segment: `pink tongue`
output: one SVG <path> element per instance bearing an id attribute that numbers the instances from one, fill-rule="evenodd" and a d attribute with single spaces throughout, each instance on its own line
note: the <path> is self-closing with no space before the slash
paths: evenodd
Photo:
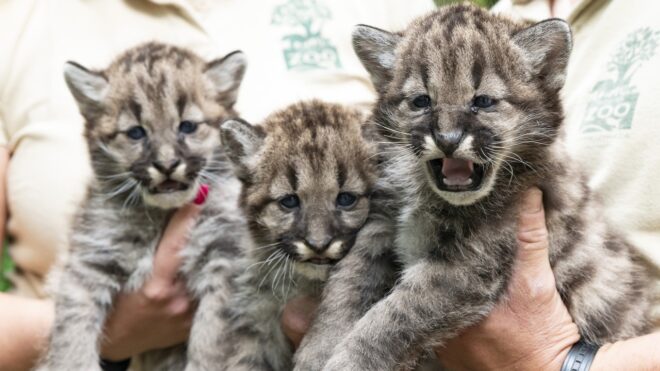
<path id="1" fill-rule="evenodd" d="M 468 179 L 472 175 L 473 169 L 473 162 L 459 159 L 448 158 L 444 158 L 442 172 L 445 177 L 450 180 L 456 180 L 463 181 Z"/>

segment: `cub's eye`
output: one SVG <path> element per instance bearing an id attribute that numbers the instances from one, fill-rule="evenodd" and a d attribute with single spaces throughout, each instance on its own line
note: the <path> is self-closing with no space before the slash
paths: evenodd
<path id="1" fill-rule="evenodd" d="M 190 121 L 182 121 L 179 126 L 179 132 L 186 134 L 190 134 L 195 132 L 197 130 L 198 124 Z"/>
<path id="2" fill-rule="evenodd" d="M 146 131 L 143 127 L 139 126 L 135 126 L 126 131 L 126 135 L 130 138 L 134 140 L 138 140 L 143 138 L 147 135 Z"/>
<path id="3" fill-rule="evenodd" d="M 294 194 L 285 196 L 279 200 L 280 205 L 288 209 L 293 209 L 299 207 L 300 203 L 300 201 L 297 195 Z"/>
<path id="4" fill-rule="evenodd" d="M 479 95 L 481 96 L 476 96 L 473 101 L 472 106 L 478 108 L 488 108 L 492 106 L 497 102 L 493 99 L 488 96 L 484 95 Z"/>
<path id="5" fill-rule="evenodd" d="M 354 205 L 357 200 L 356 196 L 350 193 L 344 192 L 338 194 L 336 201 L 337 206 L 344 207 L 349 207 L 353 205 Z"/>
<path id="6" fill-rule="evenodd" d="M 422 95 L 415 97 L 412 102 L 413 105 L 418 108 L 426 108 L 430 106 L 431 104 L 431 99 L 429 95 Z"/>

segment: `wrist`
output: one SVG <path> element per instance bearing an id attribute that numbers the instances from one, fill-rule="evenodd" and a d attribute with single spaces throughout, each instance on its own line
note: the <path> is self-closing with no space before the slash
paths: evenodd
<path id="1" fill-rule="evenodd" d="M 599 371 L 612 370 L 613 365 L 617 365 L 619 363 L 615 360 L 611 359 L 612 352 L 609 350 L 617 343 L 607 343 L 600 348 L 597 353 L 592 364 L 590 371 Z M 636 366 L 635 362 L 628 360 L 629 361 L 628 365 L 633 367 L 633 370 Z M 619 353 L 619 359 L 621 356 Z"/>
<path id="2" fill-rule="evenodd" d="M 577 327 L 572 329 L 573 326 L 567 326 L 564 331 L 560 331 L 561 335 L 553 341 L 546 337 L 546 341 L 549 346 L 541 353 L 537 353 L 536 360 L 528 363 L 523 369 L 532 369 L 554 371 L 562 370 L 562 367 L 570 352 L 573 346 L 580 341 L 580 337 L 577 331 Z M 541 344 L 539 341 L 535 344 Z"/>
<path id="3" fill-rule="evenodd" d="M 568 344 L 562 349 L 560 351 L 557 355 L 548 366 L 547 370 L 562 370 L 563 365 L 568 356 L 571 349 L 574 344 Z"/>

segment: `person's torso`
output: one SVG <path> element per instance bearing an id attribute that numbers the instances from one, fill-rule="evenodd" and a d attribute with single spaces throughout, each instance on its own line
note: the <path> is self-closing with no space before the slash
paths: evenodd
<path id="1" fill-rule="evenodd" d="M 654 102 L 660 97 L 660 37 L 660 2 L 637 0 L 582 0 L 568 19 L 573 31 L 574 43 L 563 94 L 565 111 L 565 127 L 568 150 L 590 179 L 589 184 L 601 202 L 605 213 L 612 225 L 624 233 L 642 254 L 656 275 L 658 291 L 660 296 L 660 188 L 654 183 L 660 179 L 660 152 L 655 142 L 660 139 L 660 128 Z M 512 8 L 500 7 L 503 12 L 538 21 L 550 15 L 548 0 L 533 0 L 529 2 L 517 0 Z M 660 320 L 660 304 L 657 313 Z"/>
<path id="2" fill-rule="evenodd" d="M 56 257 L 67 248 L 69 231 L 73 215 L 84 194 L 87 182 L 91 175 L 86 146 L 82 135 L 83 121 L 65 84 L 62 73 L 65 61 L 71 60 L 91 68 L 103 69 L 121 51 L 143 42 L 155 40 L 187 47 L 209 60 L 240 48 L 247 54 L 248 68 L 237 102 L 237 111 L 250 122 L 257 122 L 273 110 L 301 99 L 317 98 L 333 102 L 354 104 L 366 108 L 375 97 L 369 78 L 352 51 L 349 37 L 354 24 L 367 23 L 386 28 L 402 28 L 416 15 L 433 8 L 431 0 L 419 0 L 405 4 L 373 0 L 356 3 L 348 0 L 272 0 L 247 3 L 243 1 L 172 0 L 80 1 L 12 0 L 0 5 L 0 42 L 9 52 L 0 56 L 0 115 L 11 156 L 7 177 L 7 200 L 10 213 L 7 233 L 12 237 L 10 252 L 27 281 L 21 291 L 39 296 L 40 277 L 46 274 Z"/>

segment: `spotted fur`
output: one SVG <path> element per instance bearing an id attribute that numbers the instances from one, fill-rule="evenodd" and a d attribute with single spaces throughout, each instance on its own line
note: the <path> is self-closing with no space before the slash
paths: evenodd
<path id="1" fill-rule="evenodd" d="M 292 350 L 280 327 L 280 316 L 287 299 L 300 295 L 319 297 L 324 283 L 334 265 L 343 263 L 343 258 L 360 238 L 359 233 L 370 224 L 370 199 L 374 193 L 376 166 L 372 145 L 365 140 L 362 130 L 363 117 L 359 112 L 342 106 L 314 101 L 295 104 L 271 115 L 258 127 L 235 119 L 222 124 L 222 137 L 228 154 L 242 183 L 241 206 L 246 215 L 252 239 L 250 254 L 251 265 L 237 280 L 235 297 L 221 315 L 227 323 L 226 340 L 223 348 L 227 358 L 220 370 L 290 370 L 292 366 Z"/>
<path id="2" fill-rule="evenodd" d="M 202 183 L 210 185 L 210 193 L 184 252 L 184 262 L 181 271 L 190 291 L 199 302 L 188 346 L 189 370 L 209 370 L 218 362 L 209 350 L 218 339 L 217 323 L 210 314 L 219 311 L 226 298 L 233 261 L 240 256 L 239 246 L 244 223 L 237 209 L 239 184 L 231 173 L 220 147 L 219 123 L 236 115 L 232 108 L 245 68 L 243 53 L 235 52 L 221 59 L 207 63 L 188 50 L 157 43 L 149 43 L 126 51 L 103 71 L 92 71 L 70 61 L 65 68 L 65 78 L 85 120 L 85 131 L 94 173 L 87 195 L 77 214 L 71 234 L 69 256 L 54 278 L 55 319 L 50 341 L 38 370 L 99 370 L 99 350 L 105 319 L 118 292 L 139 289 L 151 273 L 155 248 L 174 209 L 192 201 Z M 145 354 L 146 369 L 182 370 L 186 364 L 186 347 L 181 347 Z"/>
<path id="3" fill-rule="evenodd" d="M 559 19 L 533 24 L 518 23 L 470 5 L 458 5 L 440 9 L 413 22 L 404 32 L 392 33 L 367 26 L 357 26 L 353 36 L 355 50 L 372 77 L 379 95 L 372 119 L 388 142 L 383 152 L 389 157 L 383 168 L 387 180 L 395 187 L 400 203 L 397 213 L 398 228 L 395 253 L 404 266 L 400 279 L 389 295 L 372 307 L 335 349 L 325 370 L 388 370 L 413 367 L 419 354 L 441 344 L 488 314 L 504 293 L 511 274 L 515 251 L 515 224 L 520 195 L 532 185 L 542 188 L 550 241 L 550 258 L 558 289 L 585 341 L 600 344 L 642 334 L 649 330 L 649 279 L 633 248 L 605 220 L 580 171 L 566 154 L 562 138 L 562 111 L 560 95 L 572 42 L 568 25 Z M 450 164 L 463 172 L 451 175 Z"/>

